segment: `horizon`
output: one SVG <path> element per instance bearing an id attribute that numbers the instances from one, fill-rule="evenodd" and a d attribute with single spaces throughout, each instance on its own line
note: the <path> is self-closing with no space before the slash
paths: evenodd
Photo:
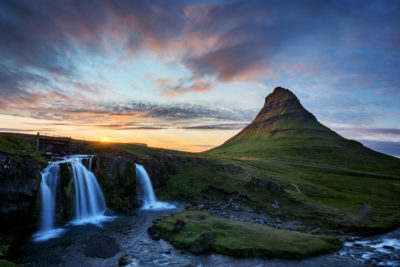
<path id="1" fill-rule="evenodd" d="M 356 140 L 377 151 L 400 157 L 400 41 L 399 4 L 393 1 L 325 1 L 289 1 L 284 3 L 256 1 L 171 1 L 121 2 L 97 1 L 44 1 L 5 1 L 0 4 L 0 28 L 3 35 L 0 44 L 0 132 L 45 133 L 85 140 L 109 142 L 144 143 L 148 146 L 194 152 L 205 151 L 221 144 L 237 133 L 253 120 L 263 105 L 265 97 L 279 85 L 290 90 L 299 98 L 304 107 L 316 116 L 318 121 L 346 138 Z"/>

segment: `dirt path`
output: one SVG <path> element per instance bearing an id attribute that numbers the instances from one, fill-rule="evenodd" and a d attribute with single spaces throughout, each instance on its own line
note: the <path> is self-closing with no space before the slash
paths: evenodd
<path id="1" fill-rule="evenodd" d="M 289 183 L 294 186 L 299 194 L 302 194 L 301 190 L 299 188 L 296 184 L 292 183 Z"/>

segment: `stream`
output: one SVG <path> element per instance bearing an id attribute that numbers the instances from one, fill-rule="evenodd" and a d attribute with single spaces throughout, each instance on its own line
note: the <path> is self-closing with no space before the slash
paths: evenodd
<path id="1" fill-rule="evenodd" d="M 378 236 L 344 242 L 343 248 L 336 253 L 317 256 L 301 260 L 266 259 L 260 258 L 238 259 L 213 253 L 205 255 L 196 255 L 173 248 L 170 244 L 163 240 L 155 241 L 147 234 L 147 230 L 151 225 L 153 220 L 181 211 L 186 207 L 184 203 L 174 203 L 177 209 L 165 210 L 148 210 L 138 209 L 135 215 L 129 216 L 119 216 L 111 221 L 105 221 L 101 225 L 89 224 L 76 226 L 70 225 L 64 227 L 65 231 L 60 237 L 37 243 L 30 239 L 19 249 L 17 262 L 23 266 L 118 266 L 120 258 L 125 258 L 126 266 L 194 266 L 198 267 L 209 266 L 372 266 L 400 266 L 400 229 Z"/>

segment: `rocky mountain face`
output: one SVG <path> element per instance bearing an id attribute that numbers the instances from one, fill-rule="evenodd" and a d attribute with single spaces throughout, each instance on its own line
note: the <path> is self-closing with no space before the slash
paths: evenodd
<path id="1" fill-rule="evenodd" d="M 238 142 L 239 141 L 254 138 L 260 138 L 269 137 L 290 135 L 294 133 L 304 132 L 315 135 L 323 135 L 335 138 L 339 137 L 336 133 L 332 131 L 318 122 L 315 116 L 304 108 L 297 97 L 289 90 L 278 86 L 271 94 L 266 97 L 264 106 L 253 121 L 239 133 L 228 140 L 225 144 Z"/>
<path id="2" fill-rule="evenodd" d="M 40 171 L 41 167 L 39 163 L 32 159 L 31 157 L 0 153 L 0 224 L 2 228 L 6 227 L 10 225 L 15 226 L 22 223 L 27 224 L 36 222 L 36 213 L 37 215 L 36 204 L 37 194 L 40 181 Z"/>

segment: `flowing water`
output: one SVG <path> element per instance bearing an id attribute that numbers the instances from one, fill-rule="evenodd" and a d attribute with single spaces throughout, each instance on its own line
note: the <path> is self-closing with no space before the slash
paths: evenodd
<path id="1" fill-rule="evenodd" d="M 92 163 L 92 157 L 83 155 L 67 156 L 59 161 L 51 162 L 42 172 L 42 179 L 40 184 L 41 206 L 41 215 L 40 228 L 38 232 L 34 234 L 33 239 L 38 242 L 57 237 L 64 232 L 64 228 L 55 228 L 55 214 L 59 212 L 56 208 L 57 197 L 57 192 L 60 191 L 59 185 L 60 169 L 60 163 L 70 163 L 73 171 L 74 191 L 75 198 L 74 201 L 74 211 L 73 209 L 74 218 L 70 224 L 77 225 L 91 223 L 97 224 L 107 220 L 113 219 L 113 217 L 104 216 L 104 211 L 106 210 L 106 206 L 102 192 L 94 174 L 90 171 Z M 89 169 L 82 164 L 82 159 L 89 159 Z"/>
<path id="2" fill-rule="evenodd" d="M 82 159 L 86 156 L 72 156 L 58 162 L 51 162 L 48 167 L 42 171 L 42 180 L 40 185 L 42 206 L 40 231 L 34 235 L 34 241 L 47 241 L 38 243 L 28 240 L 17 252 L 16 262 L 24 266 L 118 266 L 121 257 L 125 258 L 129 266 L 194 266 L 198 267 L 209 266 L 344 266 L 400 266 L 400 228 L 387 234 L 344 242 L 342 249 L 335 253 L 312 257 L 302 260 L 291 260 L 258 258 L 238 259 L 213 253 L 198 255 L 176 249 L 163 240 L 155 241 L 151 239 L 147 232 L 153 220 L 181 211 L 186 207 L 184 203 L 171 203 L 157 201 L 149 176 L 143 166 L 136 164 L 137 190 L 143 203 L 142 208 L 137 210 L 133 216 L 108 217 L 103 216 L 105 205 L 103 197 L 95 176 L 91 171 L 91 159 L 88 170 L 82 163 Z M 75 217 L 71 224 L 66 224 L 63 229 L 55 229 L 54 215 L 56 211 L 56 203 L 60 172 L 60 166 L 61 162 L 68 162 L 72 165 L 75 187 Z M 63 231 L 68 231 L 68 234 L 60 235 Z M 99 227 L 98 221 L 105 222 Z M 59 236 L 56 240 L 51 238 Z M 91 241 L 95 237 L 96 242 Z"/>
<path id="3" fill-rule="evenodd" d="M 107 267 L 118 266 L 120 257 L 125 254 L 130 266 L 189 266 L 198 267 L 217 266 L 221 267 L 240 266 L 291 266 L 295 267 L 302 266 L 341 266 L 345 267 L 352 266 L 400 266 L 400 249 L 397 245 L 400 241 L 400 229 L 386 234 L 358 240 L 353 244 L 345 243 L 342 249 L 338 252 L 309 258 L 301 260 L 294 260 L 259 258 L 238 259 L 214 253 L 203 255 L 197 255 L 174 248 L 169 243 L 162 240 L 156 241 L 151 239 L 147 232 L 153 220 L 181 211 L 185 208 L 184 204 L 175 202 L 176 209 L 153 211 L 139 209 L 134 216 L 118 216 L 115 220 L 103 223 L 102 228 L 92 224 L 77 226 L 66 226 L 68 233 L 58 238 L 39 243 L 33 243 L 29 240 L 18 252 L 16 262 L 25 266 L 86 266 Z M 116 242 L 120 250 L 111 256 L 95 257 L 87 254 L 96 245 L 89 242 L 93 236 L 99 236 L 105 238 L 110 238 Z M 366 259 L 363 255 L 369 252 L 379 254 L 374 256 L 376 260 Z M 104 252 L 112 249 L 106 242 L 103 246 Z M 383 243 L 387 245 L 392 243 L 392 248 L 384 247 Z M 378 247 L 377 251 L 373 246 Z M 359 245 L 360 242 L 365 244 Z"/>
<path id="4" fill-rule="evenodd" d="M 41 207 L 40 228 L 39 232 L 34 235 L 34 239 L 37 241 L 41 241 L 56 237 L 60 235 L 64 231 L 61 228 L 57 229 L 54 228 L 54 223 L 56 200 L 56 195 L 58 188 L 60 165 L 53 163 L 51 163 L 41 172 L 42 178 L 40 185 L 41 199 Z"/>
<path id="5" fill-rule="evenodd" d="M 105 201 L 102 192 L 94 174 L 82 164 L 82 157 L 71 157 L 71 163 L 73 171 L 73 175 L 75 192 L 75 219 L 70 223 L 77 224 L 94 223 L 98 223 L 105 220 L 107 218 L 103 215 L 106 208 Z M 92 157 L 89 160 L 89 168 L 91 168 L 91 163 Z"/>
<path id="6" fill-rule="evenodd" d="M 154 210 L 173 209 L 176 207 L 169 203 L 165 202 L 157 201 L 150 178 L 144 167 L 141 165 L 136 163 L 137 190 L 138 199 L 143 201 L 142 210 Z"/>

